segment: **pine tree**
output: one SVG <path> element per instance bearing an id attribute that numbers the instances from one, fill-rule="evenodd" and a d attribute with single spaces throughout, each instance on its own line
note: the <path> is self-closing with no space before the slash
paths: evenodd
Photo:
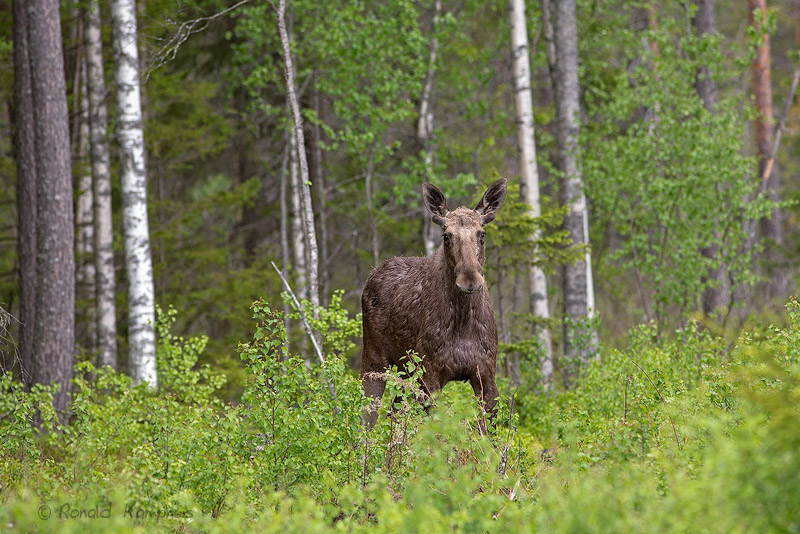
<path id="1" fill-rule="evenodd" d="M 36 290 L 33 347 L 31 371 L 33 383 L 58 384 L 61 388 L 54 396 L 54 405 L 61 418 L 65 421 L 71 379 L 73 374 L 75 269 L 74 264 L 74 226 L 69 123 L 63 63 L 59 2 L 55 0 L 40 0 L 27 3 L 27 31 L 33 102 L 33 115 L 35 128 L 36 186 Z"/>

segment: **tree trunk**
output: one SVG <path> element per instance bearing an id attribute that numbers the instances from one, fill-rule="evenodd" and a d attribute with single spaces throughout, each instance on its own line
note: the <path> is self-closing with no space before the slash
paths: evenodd
<path id="1" fill-rule="evenodd" d="M 77 136 L 76 166 L 79 172 L 77 197 L 76 218 L 76 294 L 81 303 L 82 310 L 76 310 L 76 318 L 78 322 L 76 330 L 76 343 L 92 354 L 96 348 L 96 332 L 93 301 L 95 296 L 96 274 L 94 255 L 95 238 L 94 233 L 94 209 L 91 166 L 89 159 L 89 109 L 86 78 L 86 57 L 79 53 L 80 58 L 78 99 L 79 105 Z"/>
<path id="2" fill-rule="evenodd" d="M 117 113 L 117 136 L 120 146 L 121 185 L 123 205 L 123 229 L 128 280 L 129 366 L 134 383 L 146 382 L 153 388 L 157 388 L 157 379 L 154 324 L 154 291 L 147 207 L 146 174 L 137 41 L 136 5 L 134 0 L 111 0 L 112 25 L 115 59 L 115 70 Z"/>
<path id="3" fill-rule="evenodd" d="M 308 276 L 306 242 L 302 209 L 302 198 L 297 152 L 296 133 L 293 129 L 290 133 L 290 168 L 292 212 L 291 224 L 292 228 L 292 246 L 294 262 L 294 271 L 296 279 L 295 293 L 301 301 L 308 299 Z"/>
<path id="4" fill-rule="evenodd" d="M 718 267 L 711 269 L 708 276 L 713 285 L 705 290 L 702 299 L 703 312 L 709 314 L 726 306 L 730 303 L 731 289 L 725 264 Z M 717 100 L 717 84 L 710 76 L 710 69 L 704 64 L 698 71 L 695 86 L 697 92 L 709 113 L 714 114 Z M 697 10 L 693 21 L 698 36 L 702 38 L 705 34 L 716 34 L 715 4 L 714 0 L 696 0 Z M 718 245 L 713 245 L 703 251 L 703 255 L 711 260 L 718 257 L 720 253 Z M 715 229 L 714 233 L 716 240 L 720 238 L 719 230 Z"/>
<path id="5" fill-rule="evenodd" d="M 27 390 L 32 385 L 34 377 L 33 347 L 35 327 L 36 277 L 36 253 L 37 249 L 36 226 L 37 211 L 36 201 L 37 167 L 36 163 L 33 100 L 28 41 L 27 16 L 27 0 L 15 0 L 13 4 L 14 18 L 14 88 L 14 108 L 15 144 L 17 176 L 18 239 L 20 290 L 20 317 L 21 327 L 19 336 L 21 373 Z"/>
<path id="6" fill-rule="evenodd" d="M 101 22 L 98 0 L 90 0 L 87 9 L 87 19 L 85 36 L 89 114 L 91 169 L 92 169 L 94 200 L 95 269 L 96 273 L 95 302 L 97 361 L 98 366 L 108 366 L 117 369 L 116 326 L 116 295 L 113 248 L 111 183 L 107 115 L 105 99 L 105 85 L 103 64 Z"/>
<path id="7" fill-rule="evenodd" d="M 520 166 L 521 189 L 523 198 L 529 208 L 529 215 L 533 218 L 541 217 L 539 182 L 534 134 L 533 110 L 531 89 L 529 52 L 524 0 L 510 0 L 509 4 L 515 99 Z M 549 313 L 546 277 L 542 269 L 536 265 L 531 265 L 528 275 L 530 292 L 530 309 L 535 318 L 549 319 Z M 545 326 L 538 326 L 535 331 L 542 350 L 541 374 L 545 390 L 551 387 L 553 376 L 552 350 L 549 329 Z M 538 231 L 531 236 L 534 243 L 542 237 Z M 534 261 L 538 260 L 538 249 L 533 250 Z"/>
<path id="8" fill-rule="evenodd" d="M 372 188 L 372 180 L 374 168 L 374 148 L 370 146 L 370 151 L 367 164 L 365 183 L 366 201 L 366 205 L 371 241 L 371 247 L 373 263 L 373 267 L 379 266 L 379 242 L 377 228 L 377 223 L 374 212 Z"/>
<path id="9" fill-rule="evenodd" d="M 761 190 L 765 192 L 770 199 L 776 201 L 780 198 L 779 185 L 779 175 L 776 167 L 772 133 L 774 123 L 772 104 L 770 60 L 770 40 L 768 32 L 764 31 L 763 24 L 767 16 L 766 0 L 748 0 L 749 19 L 759 36 L 763 34 L 763 41 L 757 49 L 752 65 L 753 85 L 757 115 L 755 119 L 755 128 L 757 148 L 759 159 L 759 175 L 761 179 Z M 786 270 L 781 264 L 781 249 L 783 245 L 782 211 L 775 207 L 771 216 L 760 221 L 761 236 L 767 240 L 766 249 L 763 255 L 767 265 L 766 295 L 768 300 L 778 296 L 785 298 L 788 294 L 788 279 Z M 757 9 L 761 14 L 758 21 L 754 15 Z"/>
<path id="10" fill-rule="evenodd" d="M 289 181 L 288 170 L 291 147 L 290 139 L 291 133 L 287 132 L 285 136 L 285 145 L 281 164 L 280 177 L 280 204 L 281 208 L 280 229 L 281 241 L 282 267 L 282 274 L 288 281 L 288 267 L 290 263 L 290 256 L 288 232 L 288 211 L 287 196 L 289 193 Z M 288 355 L 290 348 L 290 307 L 288 303 L 284 301 L 283 305 L 284 323 Z"/>
<path id="11" fill-rule="evenodd" d="M 285 0 L 280 0 L 277 7 L 277 23 L 280 36 L 284 60 L 284 71 L 287 89 L 287 97 L 293 120 L 293 126 L 297 143 L 297 155 L 300 173 L 300 188 L 309 262 L 308 266 L 309 296 L 313 308 L 312 313 L 315 318 L 319 318 L 319 290 L 318 271 L 319 267 L 318 252 L 313 211 L 309 185 L 309 174 L 303 127 L 303 122 L 296 93 L 295 76 L 285 18 Z"/>
<path id="12" fill-rule="evenodd" d="M 315 178 L 318 194 L 320 229 L 320 266 L 319 264 L 321 304 L 327 307 L 330 280 L 328 264 L 328 243 L 327 200 L 322 145 L 322 134 L 319 122 L 322 118 L 322 112 L 320 104 L 319 91 L 315 86 L 313 97 L 313 105 L 317 120 L 313 125 L 313 148 L 312 153 L 314 158 Z"/>
<path id="13" fill-rule="evenodd" d="M 67 419 L 65 412 L 69 400 L 70 381 L 73 375 L 75 270 L 74 265 L 74 227 L 69 124 L 63 61 L 59 6 L 58 0 L 43 0 L 26 5 L 30 68 L 32 77 L 33 113 L 35 129 L 35 153 L 38 179 L 36 186 L 36 226 L 37 236 L 35 334 L 33 341 L 33 383 L 57 384 L 61 387 L 54 397 L 54 405 L 63 422 Z"/>
<path id="14" fill-rule="evenodd" d="M 588 212 L 583 187 L 578 140 L 579 132 L 579 109 L 578 50 L 575 0 L 563 0 L 555 3 L 553 14 L 554 40 L 556 57 L 554 87 L 558 128 L 557 137 L 560 170 L 563 174 L 562 193 L 562 202 L 570 207 L 564 221 L 565 228 L 576 245 L 588 244 Z M 572 378 L 578 374 L 573 364 L 584 364 L 596 355 L 596 334 L 586 321 L 594 316 L 594 295 L 590 253 L 587 249 L 584 259 L 564 267 L 564 272 L 565 354 L 569 362 L 567 367 L 574 367 L 565 373 L 565 377 Z"/>
<path id="15" fill-rule="evenodd" d="M 433 178 L 433 150 L 432 141 L 434 130 L 434 116 L 432 102 L 432 94 L 438 49 L 437 26 L 442 7 L 441 0 L 436 0 L 434 4 L 434 13 L 432 17 L 428 67 L 421 97 L 417 133 L 418 140 L 423 147 L 426 181 L 430 182 Z M 435 242 L 433 238 L 430 217 L 426 209 L 422 205 L 423 235 L 423 243 L 426 256 L 432 256 L 435 250 Z"/>

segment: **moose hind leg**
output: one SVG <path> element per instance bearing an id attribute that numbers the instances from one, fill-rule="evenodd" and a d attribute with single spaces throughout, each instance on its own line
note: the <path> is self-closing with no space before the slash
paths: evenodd
<path id="1" fill-rule="evenodd" d="M 383 365 L 383 359 L 379 347 L 376 347 L 370 335 L 365 335 L 362 359 L 361 373 L 362 385 L 365 395 L 371 399 L 371 404 L 365 409 L 362 419 L 366 429 L 371 429 L 376 423 L 381 400 L 386 386 L 385 369 Z"/>
<path id="2" fill-rule="evenodd" d="M 362 418 L 366 428 L 371 429 L 375 424 L 377 420 L 379 408 L 386 384 L 385 377 L 384 379 L 381 371 L 367 371 L 362 373 L 362 386 L 366 396 L 371 399 L 370 405 L 366 408 Z"/>

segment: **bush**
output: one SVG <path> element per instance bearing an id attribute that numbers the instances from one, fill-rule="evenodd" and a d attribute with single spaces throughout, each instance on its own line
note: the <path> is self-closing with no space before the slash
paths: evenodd
<path id="1" fill-rule="evenodd" d="M 800 305 L 789 303 L 789 328 L 771 328 L 758 339 L 743 333 L 732 345 L 691 323 L 671 340 L 657 339 L 651 325 L 634 330 L 627 349 L 608 352 L 589 368 L 572 391 L 518 399 L 520 414 L 511 414 L 504 402 L 491 436 L 478 434 L 479 408 L 467 386 L 450 386 L 434 399 L 430 416 L 415 402 L 414 379 L 425 363 L 411 354 L 411 377 L 391 372 L 378 426 L 365 435 L 359 422 L 366 403 L 359 384 L 338 355 L 328 355 L 324 365 L 310 367 L 286 350 L 283 318 L 261 301 L 253 305 L 256 330 L 252 340 L 239 346 L 248 376 L 241 404 L 223 404 L 213 395 L 223 382 L 207 369 L 195 367 L 203 341 L 169 337 L 167 314 L 160 319 L 159 368 L 165 386 L 158 394 L 112 371 L 79 364 L 74 385 L 71 423 L 45 435 L 35 435 L 30 424 L 37 405 L 45 409 L 50 392 L 44 388 L 27 394 L 8 376 L 0 377 L 0 451 L 0 522 L 15 531 L 184 532 L 330 532 L 481 532 L 538 531 L 558 533 L 623 531 L 686 532 L 795 532 L 800 530 L 800 408 Z"/>

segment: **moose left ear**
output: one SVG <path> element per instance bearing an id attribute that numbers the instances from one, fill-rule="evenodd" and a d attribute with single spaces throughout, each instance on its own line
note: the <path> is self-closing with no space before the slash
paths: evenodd
<path id="1" fill-rule="evenodd" d="M 501 178 L 492 184 L 486 191 L 483 196 L 474 209 L 481 217 L 481 224 L 484 225 L 488 224 L 494 220 L 496 211 L 501 206 L 505 199 L 507 191 L 507 179 Z"/>

